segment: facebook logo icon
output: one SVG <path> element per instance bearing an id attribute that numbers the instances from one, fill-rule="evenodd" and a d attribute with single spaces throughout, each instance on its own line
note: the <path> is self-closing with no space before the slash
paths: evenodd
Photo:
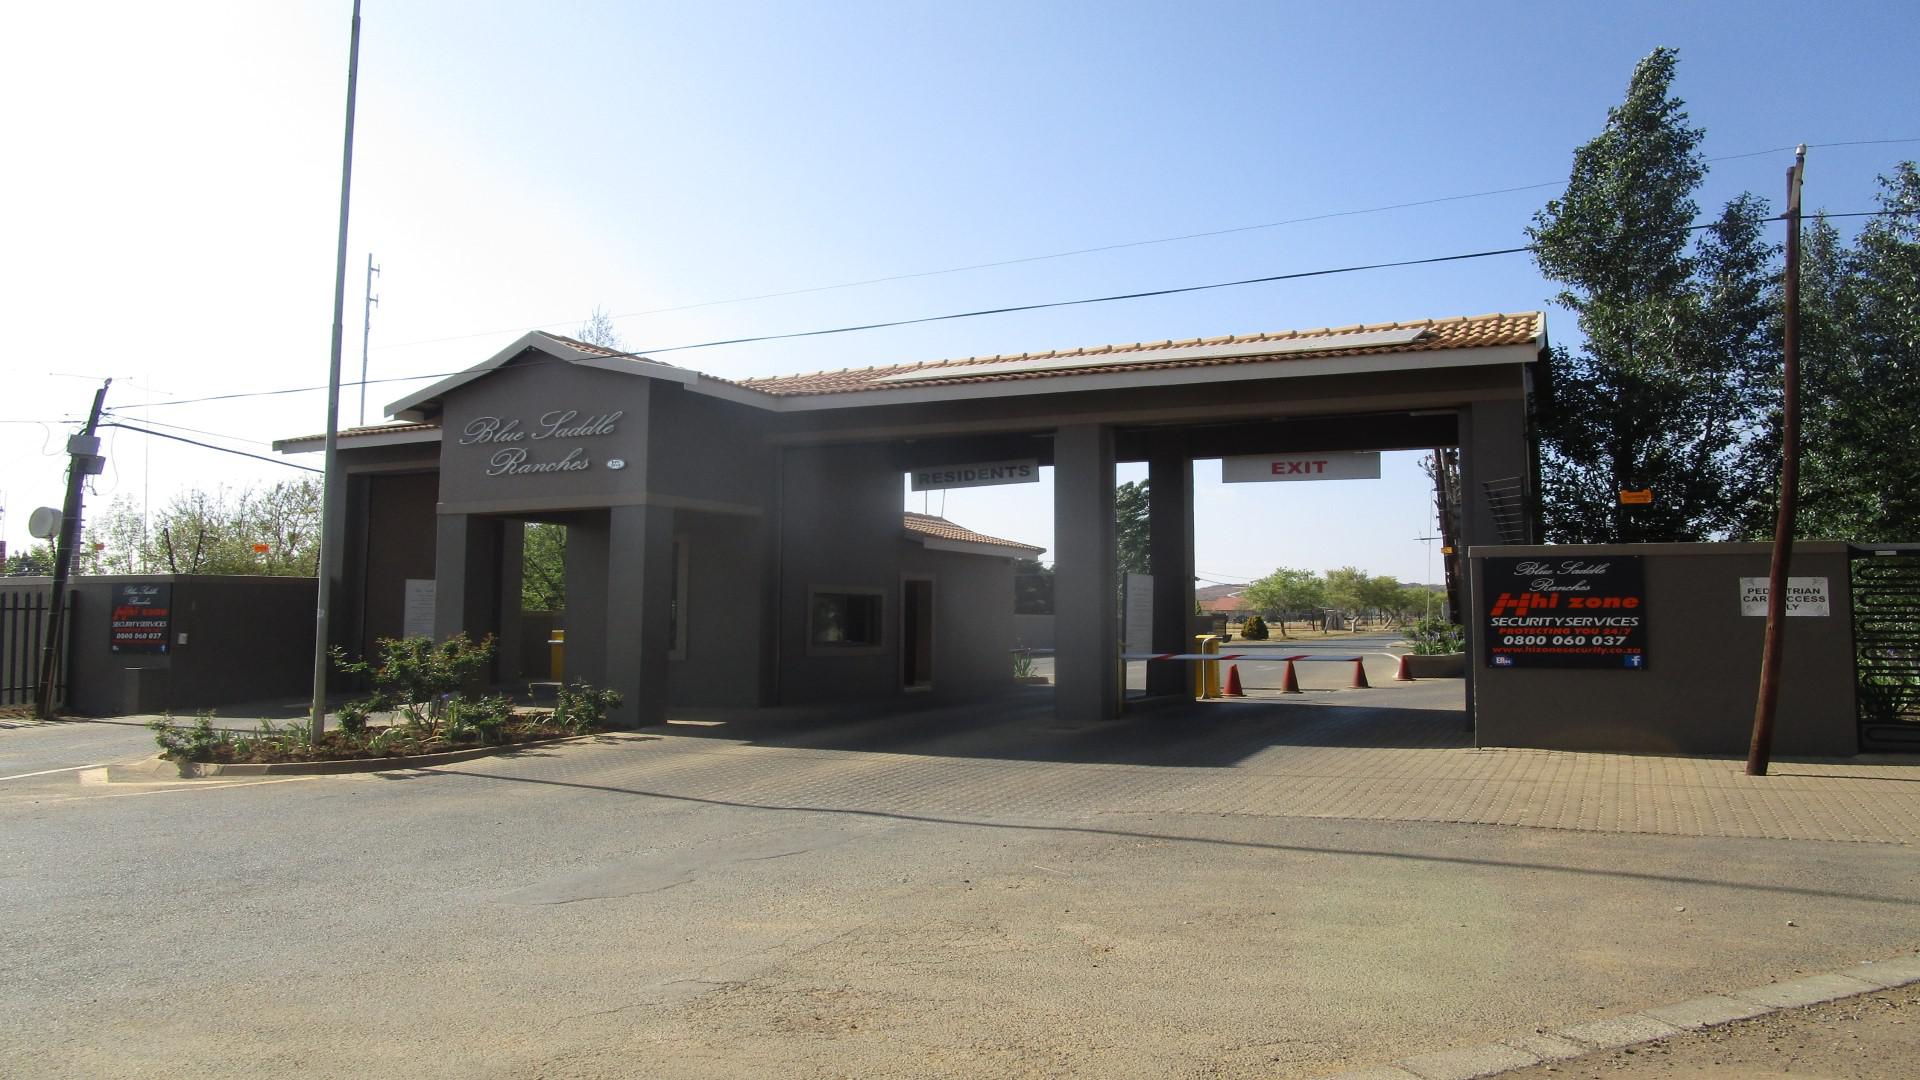
<path id="1" fill-rule="evenodd" d="M 1641 668 L 1643 665 L 1643 656 L 1640 654 L 1630 654 L 1624 657 L 1625 666 L 1629 668 Z"/>

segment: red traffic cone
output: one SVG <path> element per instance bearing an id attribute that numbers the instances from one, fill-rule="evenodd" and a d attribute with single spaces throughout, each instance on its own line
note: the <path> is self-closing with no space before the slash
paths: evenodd
<path id="1" fill-rule="evenodd" d="M 1395 681 L 1415 681 L 1415 677 L 1410 674 L 1409 654 L 1403 654 L 1398 659 L 1398 667 L 1394 677 Z"/>
<path id="2" fill-rule="evenodd" d="M 1350 688 L 1355 689 L 1371 688 L 1364 667 L 1364 659 L 1356 657 L 1354 661 L 1355 665 L 1353 679 Z"/>
<path id="3" fill-rule="evenodd" d="M 1228 675 L 1224 692 L 1224 696 L 1245 697 L 1237 670 L 1237 665 L 1229 665 Z"/>
<path id="4" fill-rule="evenodd" d="M 1298 683 L 1293 660 L 1286 660 L 1284 669 L 1282 693 L 1297 694 L 1302 692 Z"/>

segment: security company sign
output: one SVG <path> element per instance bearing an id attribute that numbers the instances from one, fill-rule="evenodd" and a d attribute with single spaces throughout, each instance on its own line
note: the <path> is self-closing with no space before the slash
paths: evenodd
<path id="1" fill-rule="evenodd" d="M 1377 479 L 1381 476 L 1379 452 L 1322 452 L 1299 454 L 1227 457 L 1222 459 L 1222 482 L 1253 482 L 1356 479 Z"/>
<path id="2" fill-rule="evenodd" d="M 1023 483 L 1035 483 L 1039 481 L 1040 468 L 1037 458 L 972 464 L 939 466 L 914 470 L 911 475 L 911 490 L 917 491 L 949 489 Z"/>
<path id="3" fill-rule="evenodd" d="M 1647 666 L 1644 573 L 1640 556 L 1572 559 L 1485 558 L 1483 584 L 1485 657 L 1489 667 L 1583 667 L 1643 669 Z"/>
<path id="4" fill-rule="evenodd" d="M 164 654 L 169 651 L 170 633 L 171 584 L 122 583 L 113 585 L 112 604 L 108 628 L 110 652 L 115 654 L 134 653 Z"/>

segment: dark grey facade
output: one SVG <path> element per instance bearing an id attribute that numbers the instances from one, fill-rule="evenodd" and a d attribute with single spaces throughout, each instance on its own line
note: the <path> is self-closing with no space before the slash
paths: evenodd
<path id="1" fill-rule="evenodd" d="M 902 529 L 902 476 L 912 469 L 1014 459 L 1054 466 L 1056 705 L 1063 718 L 1104 718 L 1119 706 L 1112 508 L 1116 462 L 1146 461 L 1153 484 L 1154 649 L 1175 652 L 1186 644 L 1192 600 L 1192 464 L 1195 459 L 1272 452 L 1463 447 L 1467 540 L 1531 540 L 1524 522 L 1501 521 L 1484 480 L 1532 483 L 1526 397 L 1545 341 L 1537 314 L 1120 348 L 733 382 L 535 332 L 470 370 L 391 406 L 400 423 L 342 434 L 337 506 L 347 524 L 331 553 L 334 638 L 356 650 L 398 632 L 407 580 L 434 582 L 433 632 L 501 636 L 501 678 L 513 678 L 529 643 L 519 640 L 520 526 L 534 520 L 567 524 L 567 673 L 623 692 L 629 724 L 660 723 L 671 704 L 766 705 L 980 695 L 1008 687 L 1013 642 L 1011 552 L 911 535 Z M 1179 670 L 1158 664 L 1150 690 L 1187 693 Z M 318 438 L 282 442 L 291 453 L 320 449 Z"/>
<path id="2" fill-rule="evenodd" d="M 1660 754 L 1746 754 L 1753 726 L 1765 617 L 1741 613 L 1741 579 L 1768 577 L 1770 544 L 1652 544 L 1623 546 L 1483 547 L 1472 548 L 1473 609 L 1483 623 L 1491 601 L 1485 581 L 1486 559 L 1521 557 L 1599 562 L 1624 557 L 1641 559 L 1645 577 L 1647 662 L 1644 669 L 1501 668 L 1490 665 L 1482 647 L 1468 654 L 1477 745 Z M 1790 575 L 1824 580 L 1827 615 L 1787 618 L 1774 747 L 1779 754 L 1845 757 L 1859 752 L 1848 546 L 1837 542 L 1801 542 L 1794 547 Z"/>

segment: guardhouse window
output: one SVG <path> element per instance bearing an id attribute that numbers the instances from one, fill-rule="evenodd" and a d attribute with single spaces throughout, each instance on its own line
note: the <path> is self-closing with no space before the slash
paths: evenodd
<path id="1" fill-rule="evenodd" d="M 829 653 L 841 650 L 876 649 L 883 644 L 882 595 L 881 590 L 837 587 L 816 587 L 810 590 L 809 611 L 809 643 L 813 651 Z"/>

